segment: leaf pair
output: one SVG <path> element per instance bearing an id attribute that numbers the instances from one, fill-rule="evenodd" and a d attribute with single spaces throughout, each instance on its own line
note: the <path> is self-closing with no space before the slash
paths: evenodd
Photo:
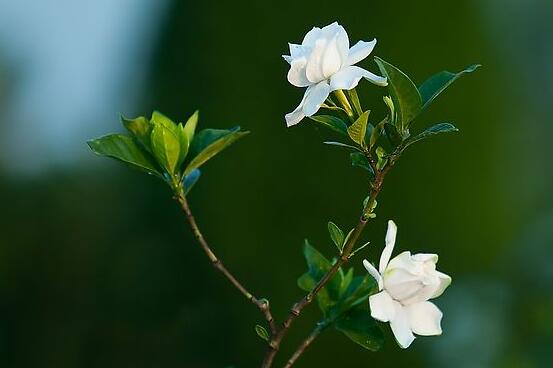
<path id="1" fill-rule="evenodd" d="M 324 323 L 333 324 L 335 328 L 342 332 L 353 341 L 370 350 L 377 350 L 383 345 L 383 337 L 382 333 L 368 312 L 367 303 L 368 296 L 375 292 L 377 288 L 376 282 L 370 275 L 360 276 L 354 276 L 353 267 L 346 272 L 341 268 L 319 292 L 316 298 L 319 306 L 324 315 Z M 309 293 L 319 281 L 331 268 L 333 263 L 318 251 L 305 240 L 304 254 L 308 268 L 307 272 L 298 279 L 298 286 Z M 345 241 L 343 232 L 329 222 L 329 230 L 334 241 L 341 245 Z"/>
<path id="2" fill-rule="evenodd" d="M 113 158 L 154 175 L 166 181 L 170 184 L 183 183 L 186 193 L 196 183 L 200 175 L 199 167 L 224 149 L 249 132 L 240 131 L 239 127 L 228 130 L 205 129 L 195 134 L 198 118 L 197 111 L 187 120 L 186 124 L 177 124 L 163 114 L 155 111 L 150 119 L 143 117 L 132 119 L 121 118 L 122 123 L 132 136 L 113 134 L 91 140 L 87 143 L 96 154 Z"/>
<path id="3" fill-rule="evenodd" d="M 481 65 L 472 65 L 465 69 L 457 73 L 445 71 L 440 72 L 430 77 L 418 88 L 409 77 L 398 68 L 380 58 L 375 57 L 375 60 L 381 72 L 388 80 L 388 88 L 391 98 L 385 97 L 385 102 L 388 106 L 390 111 L 388 121 L 384 127 L 387 138 L 394 147 L 407 140 L 410 136 L 409 129 L 412 123 L 442 92 L 463 75 L 474 71 Z M 448 123 L 440 123 L 428 129 L 409 141 L 408 145 L 420 140 L 439 133 L 458 131 L 453 125 Z"/>

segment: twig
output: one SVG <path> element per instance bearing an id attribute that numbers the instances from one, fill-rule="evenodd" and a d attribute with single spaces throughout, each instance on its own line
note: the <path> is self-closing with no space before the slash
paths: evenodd
<path id="1" fill-rule="evenodd" d="M 182 190 L 178 190 L 177 199 L 186 215 L 188 221 L 197 240 L 208 257 L 214 267 L 222 273 L 230 282 L 242 294 L 250 301 L 260 309 L 264 316 L 269 326 L 272 335 L 277 334 L 277 327 L 274 321 L 268 300 L 263 298 L 259 299 L 249 292 L 232 274 L 217 257 L 205 239 L 198 226 L 184 194 Z"/>
<path id="2" fill-rule="evenodd" d="M 288 361 L 284 367 L 285 368 L 290 368 L 306 350 L 317 337 L 328 327 L 329 323 L 319 323 L 307 338 L 302 342 L 294 353 Z"/>
<path id="3" fill-rule="evenodd" d="M 364 209 L 357 225 L 346 243 L 340 256 L 329 271 L 323 276 L 312 290 L 302 299 L 293 305 L 287 318 L 276 334 L 274 334 L 269 343 L 269 349 L 266 354 L 261 368 L 270 368 L 279 349 L 282 340 L 290 328 L 295 319 L 299 316 L 304 308 L 311 303 L 320 290 L 328 283 L 340 268 L 349 261 L 350 255 L 358 239 L 366 225 L 369 213 L 368 209 L 372 209 L 377 197 L 381 190 L 383 181 L 387 173 L 393 164 L 393 161 L 382 170 L 378 171 L 373 185 L 371 191 L 370 197 Z"/>

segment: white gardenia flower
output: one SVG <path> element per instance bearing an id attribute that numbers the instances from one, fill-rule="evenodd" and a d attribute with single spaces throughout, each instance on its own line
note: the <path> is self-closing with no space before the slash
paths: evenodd
<path id="1" fill-rule="evenodd" d="M 315 114 L 331 92 L 339 89 L 348 90 L 355 88 L 360 80 L 364 78 L 379 86 L 387 86 L 386 78 L 378 76 L 364 69 L 354 65 L 368 56 L 376 45 L 376 39 L 369 42 L 360 41 L 350 48 L 349 39 L 345 29 L 336 22 L 322 28 L 315 27 L 306 34 L 301 45 L 289 44 L 290 55 L 283 55 L 284 59 L 291 65 L 288 74 L 288 82 L 297 87 L 308 87 L 300 104 L 293 112 L 286 115 L 287 127 L 298 123 L 305 117 Z"/>
<path id="2" fill-rule="evenodd" d="M 368 272 L 378 281 L 379 293 L 369 297 L 370 308 L 372 317 L 383 322 L 390 322 L 392 331 L 399 345 L 403 348 L 407 348 L 415 339 L 414 334 L 425 336 L 438 335 L 442 333 L 441 326 L 442 312 L 429 300 L 440 296 L 451 282 L 451 277 L 436 270 L 438 255 L 421 253 L 412 255 L 407 250 L 390 260 L 391 255 L 395 244 L 397 228 L 393 221 L 389 221 L 385 240 L 386 244 L 381 256 L 378 270 L 365 259 L 363 263 Z"/>

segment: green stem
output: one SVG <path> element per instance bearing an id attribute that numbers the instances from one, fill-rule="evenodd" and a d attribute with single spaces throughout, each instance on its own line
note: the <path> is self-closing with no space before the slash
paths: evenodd
<path id="1" fill-rule="evenodd" d="M 353 109 L 347 98 L 347 97 L 343 91 L 344 90 L 338 90 L 334 91 L 334 93 L 337 98 L 338 102 L 343 108 L 350 119 L 353 123 L 355 120 L 355 115 L 353 111 Z"/>

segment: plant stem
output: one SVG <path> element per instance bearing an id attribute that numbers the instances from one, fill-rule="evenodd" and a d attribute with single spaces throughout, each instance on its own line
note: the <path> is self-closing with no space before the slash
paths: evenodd
<path id="1" fill-rule="evenodd" d="M 277 334 L 277 327 L 274 321 L 268 300 L 262 298 L 258 299 L 245 288 L 232 274 L 217 257 L 205 239 L 198 226 L 189 206 L 182 187 L 176 189 L 177 194 L 176 198 L 180 204 L 186 216 L 190 226 L 197 240 L 214 267 L 223 274 L 236 289 L 250 301 L 260 309 L 264 316 L 269 326 L 272 335 Z"/>
<path id="2" fill-rule="evenodd" d="M 339 103 L 344 109 L 346 113 L 352 122 L 356 121 L 355 120 L 355 115 L 353 111 L 353 109 L 343 90 L 338 90 L 334 91 L 334 93 L 337 98 Z"/>
<path id="3" fill-rule="evenodd" d="M 269 348 L 262 364 L 262 368 L 267 368 L 271 367 L 275 357 L 279 350 L 281 342 L 295 320 L 301 313 L 304 308 L 311 303 L 320 290 L 328 283 L 340 268 L 349 261 L 350 255 L 358 239 L 366 225 L 373 206 L 381 190 L 384 178 L 391 167 L 393 162 L 380 171 L 377 171 L 376 177 L 369 198 L 356 227 L 346 243 L 340 256 L 329 271 L 323 276 L 312 290 L 303 298 L 292 306 L 288 316 L 279 330 L 271 339 L 269 344 Z"/>
<path id="4" fill-rule="evenodd" d="M 284 367 L 285 368 L 290 368 L 306 350 L 311 344 L 329 325 L 328 323 L 319 322 L 315 328 L 306 339 L 302 342 L 294 353 L 288 361 Z"/>

